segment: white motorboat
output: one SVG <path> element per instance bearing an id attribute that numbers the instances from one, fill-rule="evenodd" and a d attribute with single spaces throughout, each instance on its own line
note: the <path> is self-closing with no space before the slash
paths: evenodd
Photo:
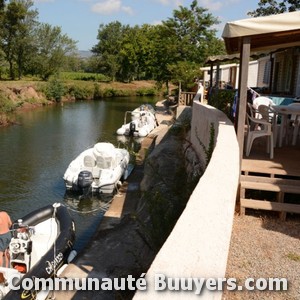
<path id="1" fill-rule="evenodd" d="M 119 135 L 122 135 L 138 137 L 144 137 L 148 135 L 157 125 L 154 108 L 150 105 L 144 104 L 132 111 L 126 111 L 124 119 L 124 124 L 115 132 Z M 132 115 L 131 116 L 131 121 L 127 123 L 128 114 Z"/>
<path id="2" fill-rule="evenodd" d="M 84 151 L 70 163 L 63 177 L 64 179 L 67 191 L 81 192 L 84 194 L 91 192 L 97 192 L 107 194 L 113 194 L 119 184 L 121 179 L 126 179 L 130 157 L 129 153 L 126 149 L 116 148 L 113 144 L 102 142 L 96 144 L 91 148 Z"/>
<path id="3" fill-rule="evenodd" d="M 36 210 L 21 218 L 14 222 L 11 229 L 12 235 L 8 250 L 10 258 L 8 267 L 0 267 L 0 273 L 4 274 L 0 285 L 0 299 L 10 300 L 25 299 L 46 299 L 50 289 L 42 289 L 38 290 L 36 285 L 29 289 L 23 287 L 28 287 L 29 285 L 23 284 L 34 278 L 41 280 L 48 280 L 58 275 L 76 255 L 76 251 L 72 249 L 75 238 L 75 225 L 67 209 L 63 204 L 57 203 Z"/>

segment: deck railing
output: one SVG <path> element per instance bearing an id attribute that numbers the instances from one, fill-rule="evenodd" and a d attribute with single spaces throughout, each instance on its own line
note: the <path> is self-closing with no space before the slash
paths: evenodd
<path id="1" fill-rule="evenodd" d="M 194 92 L 181 92 L 183 91 L 179 92 L 179 105 L 188 106 L 192 106 L 194 97 L 196 96 L 196 93 Z"/>

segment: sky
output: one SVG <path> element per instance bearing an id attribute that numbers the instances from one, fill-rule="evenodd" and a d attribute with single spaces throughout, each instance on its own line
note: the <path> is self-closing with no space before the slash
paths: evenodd
<path id="1" fill-rule="evenodd" d="M 179 9 L 179 5 L 189 8 L 193 0 L 34 0 L 34 6 L 39 12 L 38 18 L 40 22 L 61 27 L 62 34 L 64 34 L 76 41 L 78 50 L 89 50 L 98 43 L 97 35 L 100 24 L 108 24 L 111 22 L 118 21 L 124 25 L 130 25 L 130 26 L 146 24 L 158 24 L 165 20 L 173 17 L 173 11 Z M 208 9 L 208 12 L 219 19 L 220 23 L 216 28 L 218 31 L 217 37 L 221 37 L 224 26 L 226 22 L 249 18 L 247 12 L 254 10 L 258 7 L 259 0 L 198 0 L 198 6 Z"/>

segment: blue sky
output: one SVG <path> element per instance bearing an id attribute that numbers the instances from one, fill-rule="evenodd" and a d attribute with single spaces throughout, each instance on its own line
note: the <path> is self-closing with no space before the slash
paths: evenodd
<path id="1" fill-rule="evenodd" d="M 34 0 L 34 7 L 39 11 L 39 21 L 45 23 L 61 27 L 62 33 L 67 35 L 77 42 L 77 46 L 79 50 L 90 50 L 97 42 L 97 34 L 100 24 L 107 24 L 114 21 L 120 21 L 122 24 L 127 25 L 157 24 L 173 16 L 173 10 L 178 9 L 180 5 L 184 7 L 189 7 L 193 0 Z M 255 1 L 237 0 L 198 0 L 198 6 L 206 8 L 213 16 L 218 17 L 221 22 L 218 26 L 218 36 L 221 36 L 225 22 L 248 18 L 247 12 L 257 8 L 259 0 Z"/>

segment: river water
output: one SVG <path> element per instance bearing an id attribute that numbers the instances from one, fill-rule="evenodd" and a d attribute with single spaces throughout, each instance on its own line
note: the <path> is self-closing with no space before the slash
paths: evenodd
<path id="1" fill-rule="evenodd" d="M 0 210 L 8 211 L 13 221 L 36 209 L 49 204 L 60 202 L 66 205 L 76 224 L 76 238 L 75 249 L 81 250 L 93 234 L 108 206 L 109 199 L 104 200 L 98 197 L 93 197 L 89 199 L 80 200 L 76 197 L 66 197 L 64 183 L 62 177 L 70 162 L 82 151 L 98 142 L 110 142 L 121 147 L 130 145 L 134 147 L 138 147 L 137 143 L 127 140 L 120 142 L 115 133 L 124 121 L 125 112 L 133 109 L 144 103 L 154 104 L 158 99 L 143 97 L 110 98 L 102 101 L 89 101 L 69 103 L 36 109 L 18 114 L 16 117 L 19 125 L 0 128 Z"/>

